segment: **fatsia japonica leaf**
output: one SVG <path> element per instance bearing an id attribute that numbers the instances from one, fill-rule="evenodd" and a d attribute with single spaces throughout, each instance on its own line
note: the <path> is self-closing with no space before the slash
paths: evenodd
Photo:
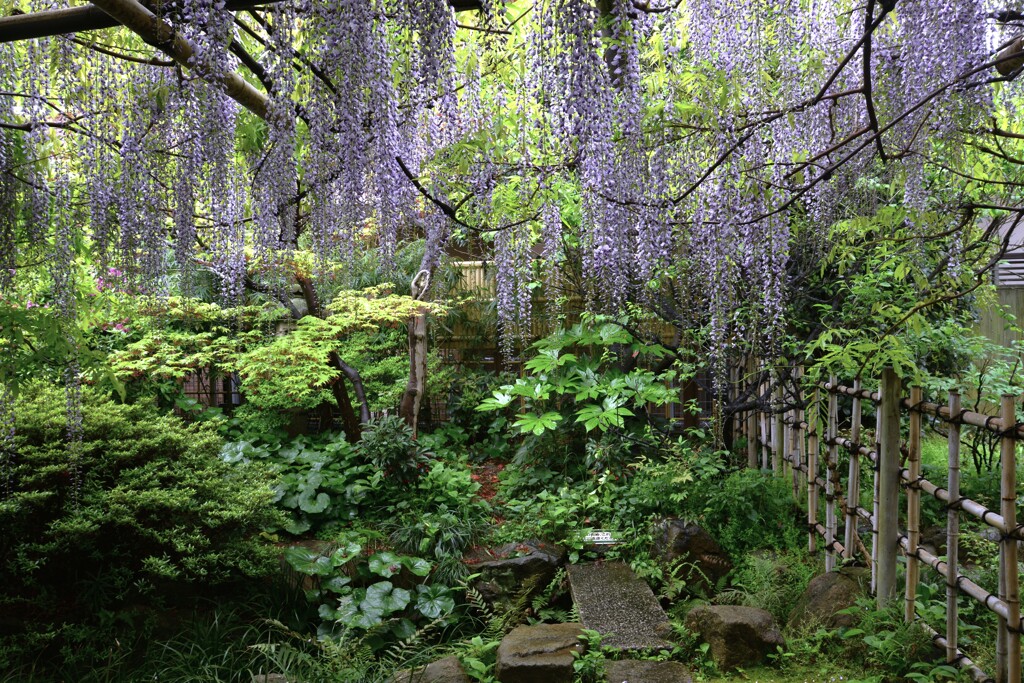
<path id="1" fill-rule="evenodd" d="M 530 412 L 520 415 L 512 425 L 519 428 L 522 433 L 531 433 L 535 435 L 539 435 L 548 430 L 554 429 L 561 422 L 563 418 L 561 414 L 553 411 L 549 411 L 540 415 Z"/>

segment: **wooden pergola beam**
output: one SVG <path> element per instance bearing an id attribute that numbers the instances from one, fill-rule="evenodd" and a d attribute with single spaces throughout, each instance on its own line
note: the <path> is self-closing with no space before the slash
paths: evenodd
<path id="1" fill-rule="evenodd" d="M 91 0 L 94 6 L 141 37 L 144 41 L 162 51 L 184 67 L 191 68 L 190 61 L 194 53 L 193 46 L 166 21 L 135 0 Z M 265 94 L 257 90 L 235 71 L 213 76 L 225 89 L 227 95 L 260 118 L 266 119 L 268 98 Z"/>
<path id="2" fill-rule="evenodd" d="M 95 6 L 87 5 L 79 7 L 16 14 L 0 18 L 0 43 L 14 42 L 22 40 L 117 27 L 121 23 Z M 230 11 L 239 11 L 276 3 L 282 0 L 227 0 L 226 9 Z M 480 9 L 480 0 L 448 0 L 456 12 Z"/>

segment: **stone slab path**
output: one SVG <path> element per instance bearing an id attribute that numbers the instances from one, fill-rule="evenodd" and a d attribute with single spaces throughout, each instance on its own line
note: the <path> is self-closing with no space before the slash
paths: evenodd
<path id="1" fill-rule="evenodd" d="M 595 562 L 595 563 L 567 566 L 572 595 L 584 628 L 595 630 L 603 635 L 602 645 L 624 650 L 671 649 L 674 644 L 665 639 L 671 632 L 670 622 L 648 584 L 636 576 L 629 566 L 620 562 Z"/>

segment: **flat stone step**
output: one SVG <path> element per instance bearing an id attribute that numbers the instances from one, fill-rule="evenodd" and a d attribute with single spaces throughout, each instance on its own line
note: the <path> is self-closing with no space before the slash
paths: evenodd
<path id="1" fill-rule="evenodd" d="M 602 645 L 624 650 L 671 649 L 674 644 L 665 639 L 671 632 L 669 620 L 648 584 L 636 576 L 629 566 L 620 562 L 598 562 L 590 564 L 570 565 L 568 570 L 571 592 L 584 628 L 595 630 L 603 635 Z"/>
<path id="2" fill-rule="evenodd" d="M 627 660 L 606 662 L 606 677 L 607 683 L 693 683 L 693 679 L 687 667 L 680 663 L 671 661 Z"/>

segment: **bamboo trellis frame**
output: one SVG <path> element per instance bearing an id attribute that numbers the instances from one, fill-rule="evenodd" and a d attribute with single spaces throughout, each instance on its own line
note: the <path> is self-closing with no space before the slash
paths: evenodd
<path id="1" fill-rule="evenodd" d="M 958 392 L 951 391 L 946 405 L 923 401 L 921 388 L 912 387 L 909 398 L 903 398 L 899 378 L 887 368 L 876 392 L 863 389 L 858 379 L 852 386 L 841 385 L 835 377 L 815 389 L 812 401 L 803 403 L 798 396 L 786 396 L 776 387 L 771 415 L 754 410 L 745 421 L 747 439 L 761 444 L 761 465 L 780 477 L 787 471 L 792 474 L 794 491 L 806 481 L 808 550 L 815 553 L 820 538 L 828 571 L 835 567 L 837 554 L 848 560 L 858 552 L 866 556 L 872 570 L 872 590 L 880 607 L 896 597 L 897 552 L 908 558 L 903 595 L 905 620 L 915 620 L 915 602 L 922 564 L 942 577 L 946 586 L 946 627 L 944 635 L 925 625 L 936 645 L 945 651 L 947 661 L 968 673 L 973 680 L 1021 683 L 1021 634 L 1024 624 L 1021 618 L 1017 542 L 1024 539 L 1024 526 L 1017 523 L 1016 498 L 1016 443 L 1024 438 L 1024 424 L 1016 421 L 1014 396 L 1002 397 L 999 416 L 962 410 Z M 1000 509 L 996 512 L 960 495 L 960 434 L 963 424 L 1000 435 L 1001 489 Z M 960 573 L 958 550 L 961 513 L 969 514 L 1000 533 L 999 589 L 993 594 Z M 998 616 L 996 678 L 982 671 L 958 648 L 958 598 L 962 595 L 977 601 Z M 924 415 L 948 424 L 948 479 L 944 489 L 921 476 L 921 426 Z M 947 557 L 945 562 L 920 546 L 920 509 L 922 493 L 941 501 L 947 508 Z M 861 506 L 860 466 L 865 457 L 875 472 L 871 511 Z M 877 417 L 873 447 L 862 443 L 862 410 L 864 401 L 875 405 Z M 838 396 L 853 398 L 849 439 L 838 434 Z M 909 415 L 906 467 L 900 463 L 900 422 L 903 414 Z M 870 557 L 856 528 L 861 519 L 871 524 L 873 542 Z M 898 531 L 900 487 L 906 491 L 906 534 Z M 850 456 L 845 492 L 842 486 L 838 459 L 840 449 Z M 825 524 L 818 521 L 820 493 L 825 492 Z M 757 445 L 748 445 L 748 463 L 756 464 Z M 827 413 L 821 417 L 823 395 L 827 395 Z M 841 517 L 844 529 L 841 537 L 837 526 Z"/>

